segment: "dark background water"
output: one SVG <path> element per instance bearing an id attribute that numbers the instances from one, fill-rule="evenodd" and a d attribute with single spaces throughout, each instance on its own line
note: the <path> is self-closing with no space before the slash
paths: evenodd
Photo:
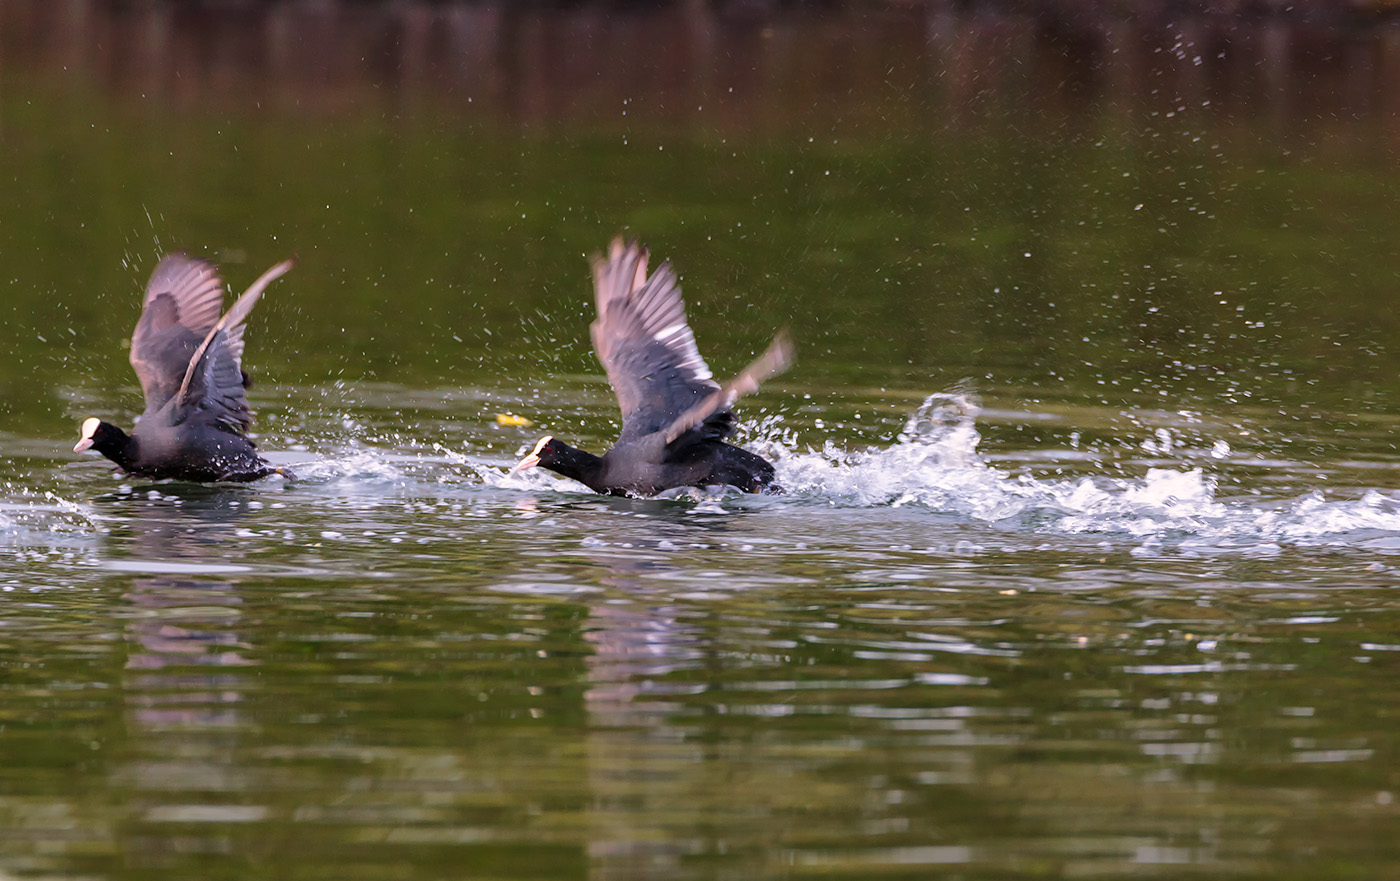
<path id="1" fill-rule="evenodd" d="M 933 5 L 738 14 L 705 6 L 534 11 L 458 4 L 110 5 L 0 5 L 0 828 L 0 874 L 73 877 L 521 878 L 922 877 L 1383 877 L 1395 865 L 1397 456 L 1396 33 L 1382 21 L 1343 25 L 1306 18 L 1043 16 Z M 788 496 L 607 500 L 549 480 L 502 476 L 543 429 L 600 450 L 617 431 L 615 407 L 589 346 L 588 256 L 623 230 L 680 269 L 699 345 L 718 375 L 738 370 L 785 324 L 799 341 L 799 364 L 743 406 L 741 439 L 775 457 Z M 125 351 L 147 273 L 173 247 L 213 256 L 237 291 L 288 254 L 300 262 L 257 308 L 247 337 L 262 446 L 301 469 L 301 481 L 218 488 L 126 481 L 69 452 L 85 415 L 128 422 L 142 407 Z M 530 428 L 497 425 L 501 411 L 534 419 Z"/>

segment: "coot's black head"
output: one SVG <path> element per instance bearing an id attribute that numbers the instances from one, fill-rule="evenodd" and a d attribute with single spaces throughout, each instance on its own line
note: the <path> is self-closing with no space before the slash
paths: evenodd
<path id="1" fill-rule="evenodd" d="M 568 458 L 568 452 L 571 448 L 551 436 L 544 436 L 537 443 L 528 455 L 513 470 L 521 470 L 537 466 L 552 468 Z"/>
<path id="2" fill-rule="evenodd" d="M 600 457 L 568 445 L 550 436 L 545 436 L 540 439 L 530 453 L 515 467 L 515 471 L 541 466 L 563 476 L 580 482 L 598 492 L 607 491 L 602 482 L 603 461 Z"/>
<path id="3" fill-rule="evenodd" d="M 121 428 L 91 416 L 82 423 L 80 440 L 74 447 L 74 452 L 81 452 L 92 449 L 115 461 L 123 461 L 128 453 L 132 440 Z"/>

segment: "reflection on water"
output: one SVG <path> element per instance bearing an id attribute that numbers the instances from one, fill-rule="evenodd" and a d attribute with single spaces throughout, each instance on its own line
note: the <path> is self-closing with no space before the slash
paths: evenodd
<path id="1" fill-rule="evenodd" d="M 134 643 L 126 663 L 127 670 L 160 671 L 166 668 L 236 667 L 251 663 L 239 653 L 240 641 L 235 630 L 240 603 L 234 583 L 209 576 L 251 570 L 225 562 L 221 544 L 235 539 L 232 528 L 209 529 L 232 524 L 249 495 L 221 489 L 218 495 L 199 495 L 136 505 L 131 523 L 133 560 L 112 565 L 118 571 L 167 573 L 134 576 L 125 599 L 133 609 L 126 628 L 127 639 Z M 188 688 L 192 680 L 175 678 L 169 683 L 158 673 L 143 680 L 149 687 L 134 684 L 128 691 L 161 693 L 177 682 Z M 176 714 L 165 721 L 196 725 L 213 724 L 213 719 Z M 192 703 L 230 701 L 234 697 L 191 694 L 178 699 Z M 138 715 L 143 724 L 160 725 L 162 717 L 158 713 L 144 712 Z M 186 502 L 178 510 L 168 502 L 173 500 Z M 215 677 L 205 683 L 217 690 Z"/>
<path id="2" fill-rule="evenodd" d="M 125 724 L 133 747 L 109 775 L 112 790 L 130 793 L 129 810 L 135 823 L 127 848 L 145 869 L 169 866 L 179 854 L 228 854 L 236 842 L 216 824 L 265 820 L 269 813 L 265 805 L 244 803 L 236 794 L 248 788 L 248 772 L 239 760 L 241 738 L 256 724 L 242 709 L 250 679 L 259 675 L 240 626 L 242 600 L 237 585 L 225 575 L 250 569 L 229 564 L 235 527 L 252 495 L 241 490 L 183 487 L 152 498 L 128 500 L 131 517 L 122 527 L 130 535 L 129 556 L 109 563 L 109 569 L 131 573 L 121 597 L 122 607 L 114 610 L 128 644 L 120 688 L 125 704 Z M 156 833 L 154 824 L 194 824 L 176 838 Z"/>
<path id="3" fill-rule="evenodd" d="M 78 851 L 38 848 L 67 823 L 69 840 L 148 870 L 194 872 L 202 855 L 243 860 L 294 827 L 283 859 L 336 873 L 413 866 L 411 877 L 432 877 L 454 864 L 484 860 L 543 877 L 705 877 L 815 871 L 859 876 L 886 871 L 1083 872 L 1129 874 L 1185 867 L 1266 877 L 1298 858 L 1321 872 L 1354 859 L 1368 832 L 1394 819 L 1385 707 L 1393 702 L 1389 556 L 1284 542 L 1275 554 L 1183 552 L 1169 529 L 1155 551 L 1110 530 L 1088 541 L 1066 540 L 1052 523 L 989 524 L 960 509 L 956 475 L 998 471 L 977 453 L 980 419 L 968 400 L 937 396 L 889 432 L 889 449 L 918 444 L 953 505 L 802 495 L 647 501 L 601 498 L 552 482 L 510 487 L 475 455 L 352 448 L 299 482 L 230 488 L 122 485 L 89 470 L 64 479 L 105 526 L 88 565 L 41 557 L 23 577 L 31 585 L 61 573 L 69 586 L 37 595 L 51 613 L 6 621 L 47 664 L 9 683 L 9 758 L 33 764 L 32 714 L 83 694 L 89 721 L 61 723 L 61 772 L 14 776 L 41 791 L 0 811 L 32 831 L 0 848 L 12 870 L 61 871 Z M 899 458 L 871 479 L 912 478 Z M 836 458 L 825 466 L 834 473 L 875 468 Z M 485 424 L 466 448 L 490 444 Z M 72 628 L 110 636 L 76 640 Z"/>
<path id="4" fill-rule="evenodd" d="M 668 675 L 693 666 L 709 653 L 699 624 L 686 609 L 652 587 L 651 578 L 670 568 L 663 562 L 597 552 L 588 556 L 604 569 L 604 591 L 588 598 L 584 635 L 590 645 L 584 706 L 588 715 L 587 756 L 587 787 L 594 796 L 588 814 L 590 832 L 587 853 L 598 877 L 676 877 L 685 859 L 713 851 L 713 843 L 697 843 L 694 831 L 703 827 L 707 757 L 701 745 L 688 743 L 685 726 L 672 720 L 681 706 L 669 699 L 672 692 L 664 684 Z"/>

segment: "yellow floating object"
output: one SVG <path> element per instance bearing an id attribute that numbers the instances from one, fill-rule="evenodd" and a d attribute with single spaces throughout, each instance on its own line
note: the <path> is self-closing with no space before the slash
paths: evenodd
<path id="1" fill-rule="evenodd" d="M 507 413 L 498 413 L 495 418 L 496 424 L 503 426 L 524 427 L 528 427 L 532 425 L 532 421 L 527 418 Z"/>

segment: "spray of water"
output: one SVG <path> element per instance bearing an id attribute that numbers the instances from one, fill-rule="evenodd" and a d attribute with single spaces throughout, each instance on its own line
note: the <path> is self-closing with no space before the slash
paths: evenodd
<path id="1" fill-rule="evenodd" d="M 928 397 L 908 420 L 893 445 L 850 451 L 828 442 L 819 449 L 797 449 L 773 431 L 765 432 L 751 446 L 775 460 L 781 485 L 797 500 L 844 507 L 913 506 L 1017 530 L 1067 534 L 1100 534 L 1137 539 L 1149 550 L 1173 543 L 1176 547 L 1277 549 L 1279 543 L 1319 544 L 1369 542 L 1372 547 L 1383 545 L 1389 535 L 1400 548 L 1400 500 L 1374 490 L 1357 499 L 1329 499 L 1314 490 L 1294 500 L 1266 502 L 1254 496 L 1221 497 L 1218 477 L 1198 464 L 1149 468 L 1142 476 L 1046 478 L 1012 474 L 992 466 L 978 453 L 977 402 L 964 394 L 936 394 Z M 1160 437 L 1154 440 L 1156 453 L 1167 456 L 1175 450 Z"/>

